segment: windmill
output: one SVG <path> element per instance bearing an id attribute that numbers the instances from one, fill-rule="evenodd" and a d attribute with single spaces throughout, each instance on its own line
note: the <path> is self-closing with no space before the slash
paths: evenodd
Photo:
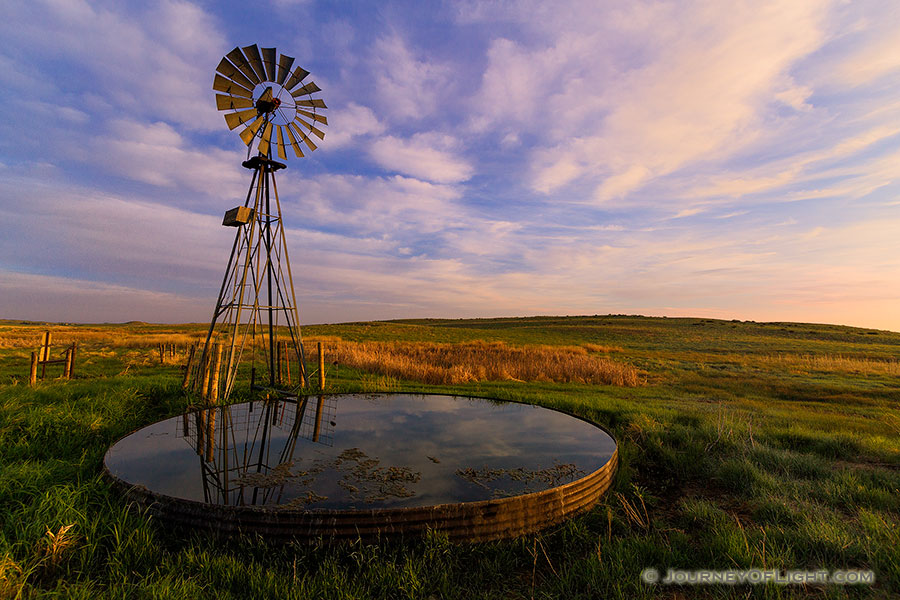
<path id="1" fill-rule="evenodd" d="M 298 311 L 275 176 L 286 164 L 274 160 L 273 152 L 286 161 L 288 146 L 298 158 L 305 156 L 301 144 L 310 152 L 317 148 L 310 135 L 325 139 L 320 127 L 327 124 L 327 118 L 320 113 L 327 105 L 313 94 L 322 90 L 313 82 L 303 83 L 309 72 L 301 67 L 294 67 L 294 58 L 254 44 L 230 51 L 217 66 L 213 84 L 218 109 L 225 112 L 224 117 L 229 129 L 237 130 L 248 149 L 248 158 L 241 165 L 253 172 L 244 204 L 226 212 L 222 225 L 236 228 L 234 242 L 204 346 L 197 361 L 192 361 L 194 388 L 210 403 L 225 402 L 232 392 L 238 375 L 249 376 L 251 388 L 290 392 L 307 383 Z M 297 359 L 296 379 L 291 377 L 289 355 Z"/>

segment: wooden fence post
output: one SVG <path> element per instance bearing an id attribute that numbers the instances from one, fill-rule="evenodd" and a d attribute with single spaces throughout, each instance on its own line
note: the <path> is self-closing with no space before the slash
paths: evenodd
<path id="1" fill-rule="evenodd" d="M 64 368 L 63 377 L 68 381 L 71 377 L 71 360 L 72 348 L 71 347 L 67 348 L 66 347 L 64 363 Z"/>
<path id="2" fill-rule="evenodd" d="M 41 379 L 44 379 L 46 372 L 46 364 L 50 359 L 50 345 L 52 340 L 51 331 L 47 331 L 42 334 L 41 347 L 40 347 L 38 360 L 41 365 Z"/>
<path id="3" fill-rule="evenodd" d="M 298 372 L 299 384 L 307 388 L 310 384 L 308 376 L 304 359 L 305 359 L 305 355 L 303 356 L 298 355 Z"/>
<path id="4" fill-rule="evenodd" d="M 284 365 L 287 377 L 287 383 L 289 386 L 292 385 L 292 381 L 290 365 L 290 357 L 289 359 L 290 352 L 285 341 Z"/>
<path id="5" fill-rule="evenodd" d="M 323 352 L 323 343 L 318 341 L 317 345 L 319 364 L 319 387 L 320 391 L 324 391 L 325 387 L 324 355 Z"/>
<path id="6" fill-rule="evenodd" d="M 73 342 L 71 348 L 70 360 L 69 369 L 69 378 L 74 377 L 74 369 L 77 351 L 77 342 Z"/>
<path id="7" fill-rule="evenodd" d="M 182 389 L 187 390 L 190 384 L 192 369 L 196 351 L 196 345 L 190 345 L 189 353 L 184 377 L 182 384 Z"/>
<path id="8" fill-rule="evenodd" d="M 210 380 L 210 386 L 208 395 L 209 403 L 212 404 L 216 404 L 218 399 L 219 386 L 220 370 L 222 359 L 222 345 L 217 343 L 215 346 L 215 359 L 213 364 L 212 373 Z"/>
<path id="9" fill-rule="evenodd" d="M 29 380 L 29 384 L 32 388 L 36 385 L 37 377 L 37 372 L 38 356 L 36 352 L 31 352 L 31 363 Z"/>
<path id="10" fill-rule="evenodd" d="M 201 398 L 206 399 L 208 391 L 211 359 L 210 353 L 211 347 L 205 347 L 201 357 L 200 368 L 200 392 Z"/>

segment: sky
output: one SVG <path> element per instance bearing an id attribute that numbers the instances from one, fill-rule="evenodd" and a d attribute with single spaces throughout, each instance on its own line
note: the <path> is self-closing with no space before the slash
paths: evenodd
<path id="1" fill-rule="evenodd" d="M 446 318 L 620 313 L 770 321 L 825 322 L 900 331 L 900 5 L 895 1 L 464 1 L 296 2 L 9 0 L 0 27 L 0 224 L 0 318 L 82 322 L 209 322 L 235 233 L 221 224 L 223 212 L 244 202 L 251 173 L 240 166 L 247 149 L 216 109 L 212 81 L 219 60 L 236 46 L 273 46 L 310 72 L 328 106 L 326 136 L 315 152 L 290 160 L 277 177 L 302 324 L 424 317 Z"/>

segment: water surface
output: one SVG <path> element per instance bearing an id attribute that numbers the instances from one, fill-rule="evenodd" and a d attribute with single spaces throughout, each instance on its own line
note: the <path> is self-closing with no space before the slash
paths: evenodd
<path id="1" fill-rule="evenodd" d="M 559 412 L 535 406 L 455 396 L 394 394 L 344 394 L 306 397 L 298 400 L 258 401 L 200 411 L 161 421 L 135 432 L 112 445 L 105 458 L 106 468 L 119 479 L 171 497 L 228 505 L 274 505 L 315 509 L 381 508 L 419 506 L 490 499 L 543 490 L 580 479 L 605 465 L 615 449 L 615 442 L 606 432 L 587 422 Z"/>

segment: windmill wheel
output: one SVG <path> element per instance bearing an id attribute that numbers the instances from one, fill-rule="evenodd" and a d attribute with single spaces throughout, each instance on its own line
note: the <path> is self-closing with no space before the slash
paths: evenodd
<path id="1" fill-rule="evenodd" d="M 264 156 L 269 156 L 274 145 L 279 157 L 286 159 L 286 148 L 290 145 L 297 157 L 303 157 L 301 142 L 311 151 L 317 148 L 308 134 L 324 139 L 324 133 L 318 126 L 327 125 L 327 118 L 320 112 L 327 108 L 323 101 L 311 95 L 322 90 L 312 81 L 300 85 L 309 72 L 298 66 L 291 71 L 295 58 L 285 55 L 277 55 L 275 48 L 258 48 L 256 44 L 242 48 L 236 47 L 223 58 L 217 67 L 213 85 L 216 95 L 217 109 L 228 112 L 223 115 L 230 130 L 242 127 L 240 137 L 249 148 L 257 138 L 257 151 Z"/>

